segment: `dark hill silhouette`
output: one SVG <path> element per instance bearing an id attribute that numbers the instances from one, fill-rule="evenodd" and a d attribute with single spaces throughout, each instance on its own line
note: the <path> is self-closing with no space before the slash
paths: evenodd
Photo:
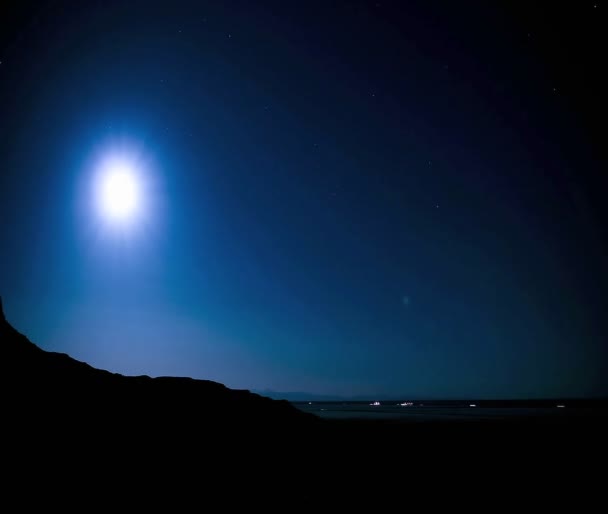
<path id="1" fill-rule="evenodd" d="M 204 433 L 211 431 L 241 431 L 245 437 L 257 429 L 282 435 L 288 429 L 321 423 L 318 418 L 299 411 L 286 401 L 277 401 L 243 390 L 233 390 L 217 382 L 173 377 L 125 376 L 94 368 L 65 354 L 44 351 L 12 327 L 5 318 L 0 299 L 0 348 L 5 383 L 12 394 L 5 396 L 5 412 L 20 430 L 39 430 L 65 436 L 65 432 L 103 433 L 128 437 L 143 433 L 160 437 L 170 435 L 181 440 L 204 440 Z"/>

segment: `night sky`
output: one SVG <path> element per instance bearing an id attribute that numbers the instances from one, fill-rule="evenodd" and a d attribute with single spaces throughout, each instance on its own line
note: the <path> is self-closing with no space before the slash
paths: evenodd
<path id="1" fill-rule="evenodd" d="M 608 243 L 604 204 L 607 187 L 604 100 L 607 2 L 527 3 L 518 7 L 492 2 L 105 1 L 16 3 L 0 10 L 0 293 L 9 322 L 46 350 L 64 352 L 98 367 L 126 374 L 176 375 L 215 380 L 237 388 L 329 394 L 437 398 L 591 397 L 608 395 L 608 355 L 603 303 L 608 284 Z M 137 168 L 141 198 L 138 215 L 124 224 L 111 223 L 100 215 L 95 178 L 104 159 L 123 156 Z"/>

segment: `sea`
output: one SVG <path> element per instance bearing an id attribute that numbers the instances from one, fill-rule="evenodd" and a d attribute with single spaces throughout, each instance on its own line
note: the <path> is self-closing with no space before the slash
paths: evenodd
<path id="1" fill-rule="evenodd" d="M 325 419 L 337 419 L 396 420 L 406 422 L 420 422 L 489 421 L 518 420 L 528 418 L 565 418 L 595 416 L 608 413 L 608 402 L 604 400 L 576 400 L 503 400 L 499 401 L 477 400 L 379 400 L 357 401 L 300 401 L 290 402 L 297 408 L 305 412 L 314 414 Z"/>

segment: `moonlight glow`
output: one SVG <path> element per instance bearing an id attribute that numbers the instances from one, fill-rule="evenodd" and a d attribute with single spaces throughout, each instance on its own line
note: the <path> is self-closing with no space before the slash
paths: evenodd
<path id="1" fill-rule="evenodd" d="M 141 187 L 137 175 L 137 170 L 128 162 L 116 159 L 106 163 L 100 171 L 97 194 L 100 213 L 103 217 L 113 222 L 124 223 L 131 221 L 138 213 L 141 202 Z"/>

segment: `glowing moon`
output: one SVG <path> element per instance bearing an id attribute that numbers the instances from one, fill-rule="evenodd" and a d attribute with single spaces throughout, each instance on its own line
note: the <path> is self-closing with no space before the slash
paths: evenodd
<path id="1" fill-rule="evenodd" d="M 107 162 L 101 171 L 98 187 L 98 201 L 101 214 L 110 221 L 122 223 L 131 220 L 137 213 L 140 203 L 140 185 L 137 178 L 136 170 L 128 162 L 114 161 Z"/>

